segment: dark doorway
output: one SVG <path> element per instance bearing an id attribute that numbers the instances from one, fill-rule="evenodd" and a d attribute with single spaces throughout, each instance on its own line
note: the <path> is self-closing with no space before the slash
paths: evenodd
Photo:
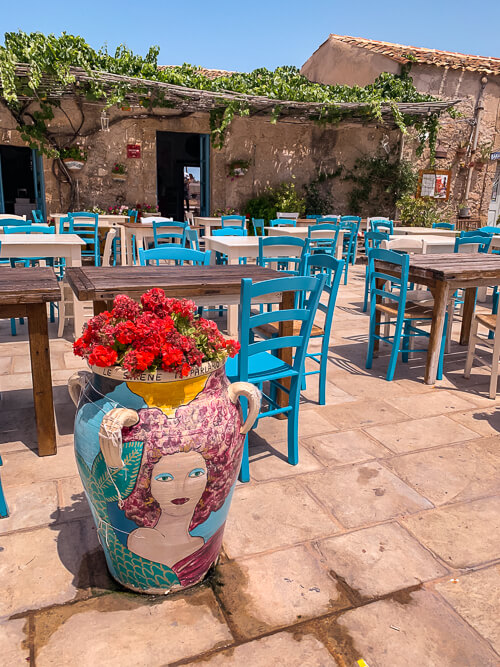
<path id="1" fill-rule="evenodd" d="M 184 182 L 187 174 L 195 176 L 199 173 L 199 180 L 197 184 L 199 192 L 196 192 L 196 186 L 190 187 L 189 206 L 194 215 L 207 215 L 208 201 L 208 164 L 206 135 L 191 133 L 157 132 L 157 181 L 158 207 L 162 215 L 180 221 L 184 220 L 187 207 Z"/>
<path id="2" fill-rule="evenodd" d="M 30 219 L 32 210 L 37 208 L 33 159 L 33 151 L 28 148 L 1 145 L 0 150 L 0 212 L 17 215 L 26 215 Z"/>

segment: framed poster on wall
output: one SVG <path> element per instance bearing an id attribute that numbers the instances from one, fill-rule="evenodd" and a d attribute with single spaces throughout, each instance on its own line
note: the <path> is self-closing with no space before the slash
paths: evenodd
<path id="1" fill-rule="evenodd" d="M 436 199 L 445 200 L 449 199 L 451 173 L 451 170 L 419 170 L 419 176 L 417 193 L 417 197 L 430 197 Z"/>

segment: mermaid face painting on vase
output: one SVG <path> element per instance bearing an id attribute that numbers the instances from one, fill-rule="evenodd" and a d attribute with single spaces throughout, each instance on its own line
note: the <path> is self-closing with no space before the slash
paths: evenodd
<path id="1" fill-rule="evenodd" d="M 171 568 L 177 563 L 204 546 L 203 538 L 190 535 L 189 530 L 195 509 L 205 490 L 207 482 L 207 466 L 202 454 L 193 451 L 162 456 L 153 467 L 149 484 L 150 496 L 145 502 L 146 507 L 154 507 L 159 517 L 154 527 L 141 527 L 131 532 L 126 545 L 131 551 L 144 558 L 165 564 Z M 133 517 L 137 523 L 141 520 L 137 514 Z M 145 520 L 147 512 L 143 513 Z"/>

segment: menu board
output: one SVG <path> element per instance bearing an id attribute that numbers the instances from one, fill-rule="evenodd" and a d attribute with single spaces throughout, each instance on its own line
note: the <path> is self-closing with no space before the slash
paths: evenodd
<path id="1" fill-rule="evenodd" d="M 417 195 L 419 197 L 429 197 L 437 199 L 447 200 L 449 197 L 451 170 L 420 170 Z"/>

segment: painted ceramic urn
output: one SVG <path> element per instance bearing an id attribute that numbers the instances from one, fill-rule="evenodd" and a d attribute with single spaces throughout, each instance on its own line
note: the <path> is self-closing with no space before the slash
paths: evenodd
<path id="1" fill-rule="evenodd" d="M 124 586 L 138 592 L 163 594 L 191 586 L 201 581 L 218 558 L 226 519 L 240 466 L 245 435 L 257 416 L 260 404 L 260 393 L 253 385 L 246 383 L 229 384 L 223 362 L 206 362 L 182 380 L 167 372 L 158 371 L 131 378 L 122 367 L 91 367 L 92 372 L 79 372 L 69 379 L 69 392 L 78 408 L 75 423 L 75 445 L 77 464 L 111 575 Z M 244 424 L 238 398 L 242 394 L 248 399 L 248 415 Z"/>

